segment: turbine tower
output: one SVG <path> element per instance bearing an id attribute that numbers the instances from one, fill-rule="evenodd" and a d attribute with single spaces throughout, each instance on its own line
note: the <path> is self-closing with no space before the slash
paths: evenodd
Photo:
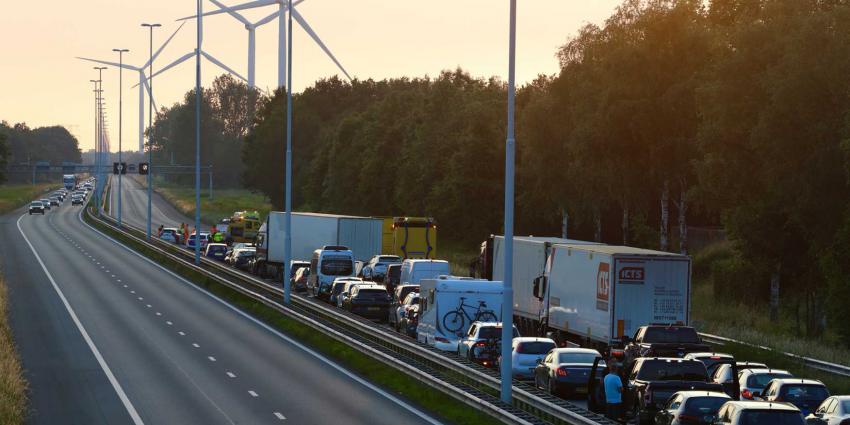
<path id="1" fill-rule="evenodd" d="M 139 100 L 139 117 L 138 126 L 139 152 L 144 152 L 144 98 L 144 92 L 146 89 L 150 95 L 151 91 L 147 83 L 147 79 L 145 75 L 145 69 L 150 65 L 151 61 L 155 60 L 164 49 L 182 28 L 182 23 L 174 32 L 159 48 L 146 63 L 140 67 L 136 67 L 128 64 L 121 64 L 114 62 L 88 58 L 81 57 L 77 57 L 77 59 L 118 67 L 138 72 L 139 76 L 139 90 L 138 94 Z"/>
<path id="2" fill-rule="evenodd" d="M 288 9 L 288 0 L 257 0 L 228 7 L 215 0 L 210 0 L 220 8 L 218 10 L 205 13 L 201 16 L 206 16 L 227 13 L 244 23 L 249 31 L 249 78 L 254 68 L 255 55 L 253 51 L 253 30 L 248 27 L 247 19 L 237 13 L 238 11 L 274 5 L 278 5 L 279 10 L 273 13 L 254 24 L 254 28 L 278 18 L 279 25 L 278 72 L 278 88 L 286 85 L 286 26 L 285 13 Z M 298 23 L 337 66 L 344 75 L 350 80 L 352 79 L 346 70 L 303 17 L 294 7 L 305 0 L 298 0 L 293 2 L 292 18 Z M 196 19 L 196 15 L 179 19 L 180 20 Z"/>

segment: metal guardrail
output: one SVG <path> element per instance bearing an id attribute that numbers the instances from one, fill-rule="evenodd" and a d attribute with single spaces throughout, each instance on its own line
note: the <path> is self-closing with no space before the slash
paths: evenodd
<path id="1" fill-rule="evenodd" d="M 843 365 L 797 355 L 792 353 L 778 351 L 783 355 L 801 363 L 807 367 L 846 377 L 850 377 L 850 367 Z M 727 343 L 739 344 L 757 348 L 767 351 L 775 351 L 774 349 L 764 346 L 715 335 L 704 333 L 699 333 L 700 337 L 706 342 L 713 345 L 723 345 Z"/>
<path id="2" fill-rule="evenodd" d="M 118 229 L 114 219 L 110 217 L 96 217 L 86 212 L 89 217 L 123 233 L 138 243 L 222 283 L 253 299 L 383 362 L 421 380 L 426 384 L 508 423 L 558 423 L 583 425 L 616 423 L 546 393 L 527 384 L 514 383 L 514 402 L 512 406 L 503 404 L 497 397 L 500 381 L 496 373 L 450 354 L 445 353 L 379 326 L 369 321 L 309 298 L 293 294 L 291 307 L 282 305 L 282 289 L 258 278 L 229 268 L 205 257 L 200 267 L 195 265 L 193 254 L 170 243 L 156 239 L 147 242 L 144 231 L 124 224 L 123 229 Z"/>

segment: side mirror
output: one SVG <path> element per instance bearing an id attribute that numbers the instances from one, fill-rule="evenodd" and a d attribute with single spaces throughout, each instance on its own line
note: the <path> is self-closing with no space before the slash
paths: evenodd
<path id="1" fill-rule="evenodd" d="M 539 358 L 536 359 L 536 364 L 540 365 L 541 364 L 543 363 L 543 359 Z"/>

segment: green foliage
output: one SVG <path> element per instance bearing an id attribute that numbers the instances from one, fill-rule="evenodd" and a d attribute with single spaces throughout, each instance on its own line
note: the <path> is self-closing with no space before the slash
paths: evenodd
<path id="1" fill-rule="evenodd" d="M 40 161 L 47 161 L 54 165 L 60 165 L 65 161 L 78 163 L 82 161 L 77 139 L 65 128 L 61 126 L 40 127 L 33 129 L 22 123 L 11 125 L 4 121 L 0 125 L 0 166 L 4 171 L 7 164 L 30 164 Z"/>

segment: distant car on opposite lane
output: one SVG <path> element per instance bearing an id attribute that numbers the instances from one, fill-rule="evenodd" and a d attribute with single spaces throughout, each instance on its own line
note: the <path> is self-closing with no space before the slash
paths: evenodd
<path id="1" fill-rule="evenodd" d="M 43 205 L 46 210 L 50 210 L 51 208 L 51 203 L 49 199 L 44 198 L 39 200 Z"/>
<path id="2" fill-rule="evenodd" d="M 30 205 L 28 211 L 29 215 L 36 214 L 40 214 L 44 215 L 45 213 L 45 209 L 44 204 L 40 201 L 33 201 Z"/>

